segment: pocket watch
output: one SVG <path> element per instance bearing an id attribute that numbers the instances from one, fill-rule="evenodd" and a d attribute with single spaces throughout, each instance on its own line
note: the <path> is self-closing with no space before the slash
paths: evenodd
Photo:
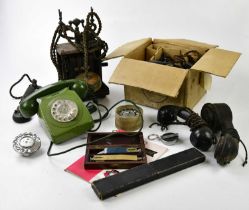
<path id="1" fill-rule="evenodd" d="M 29 133 L 25 132 L 27 133 L 18 134 L 20 135 L 16 136 L 13 142 L 13 146 L 14 150 L 24 156 L 29 156 L 34 153 L 40 148 L 41 144 L 40 138 L 35 134 L 31 133 L 31 132 Z"/>

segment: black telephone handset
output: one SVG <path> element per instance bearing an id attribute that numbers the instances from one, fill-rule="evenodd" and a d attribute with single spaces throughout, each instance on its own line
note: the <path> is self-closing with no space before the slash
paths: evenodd
<path id="1" fill-rule="evenodd" d="M 203 151 L 207 151 L 211 146 L 214 143 L 215 139 L 214 135 L 211 129 L 208 127 L 206 122 L 196 113 L 190 109 L 186 107 L 175 106 L 173 105 L 168 105 L 161 107 L 158 111 L 157 120 L 159 125 L 161 125 L 163 129 L 164 128 L 172 124 L 178 124 L 187 125 L 189 126 L 191 131 L 190 140 L 193 145 L 194 146 L 199 149 Z"/>

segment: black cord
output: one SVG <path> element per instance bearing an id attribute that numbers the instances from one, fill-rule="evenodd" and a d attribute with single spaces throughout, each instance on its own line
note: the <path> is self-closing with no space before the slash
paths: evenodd
<path id="1" fill-rule="evenodd" d="M 102 104 L 98 104 L 100 103 L 96 104 L 100 107 L 104 108 L 106 112 L 102 117 L 102 119 L 104 119 L 108 116 L 109 112 L 108 108 L 104 105 Z"/>
<path id="2" fill-rule="evenodd" d="M 105 105 L 101 104 L 100 104 L 94 101 L 91 101 L 87 103 L 86 106 L 88 109 L 90 113 L 91 114 L 98 110 L 100 106 L 101 107 L 105 109 L 105 113 L 102 117 L 102 115 L 100 115 L 99 119 L 93 119 L 94 124 L 95 123 L 99 122 L 104 119 L 108 116 L 109 112 L 108 108 Z M 93 105 L 95 109 L 92 108 Z"/>
<path id="3" fill-rule="evenodd" d="M 113 133 L 111 134 L 110 134 L 101 138 L 95 140 L 89 143 L 85 143 L 80 145 L 78 145 L 67 150 L 57 153 L 50 154 L 51 149 L 54 143 L 52 142 L 51 142 L 48 150 L 47 153 L 48 156 L 54 156 L 63 154 L 78 148 L 93 144 L 94 143 L 98 141 L 100 141 L 110 137 L 114 134 L 115 134 L 117 133 Z"/>
<path id="4" fill-rule="evenodd" d="M 239 141 L 243 146 L 246 154 L 245 157 L 245 159 L 242 165 L 244 167 L 247 163 L 248 158 L 248 154 L 247 149 L 244 143 L 240 138 Z"/>
<path id="5" fill-rule="evenodd" d="M 177 121 L 169 123 L 168 124 L 164 124 L 164 125 L 157 122 L 155 122 L 149 125 L 149 128 L 152 128 L 154 125 L 161 126 L 161 131 L 164 131 L 165 129 L 168 130 L 168 126 L 171 125 L 188 125 L 184 122 Z"/>
<path id="6" fill-rule="evenodd" d="M 14 96 L 12 93 L 12 90 L 16 85 L 22 81 L 24 77 L 27 77 L 30 82 L 33 83 L 33 79 L 32 81 L 28 74 L 23 74 L 21 78 L 10 87 L 9 93 L 12 98 L 17 99 L 21 99 L 22 97 L 23 96 L 16 97 L 18 96 Z"/>
<path id="7" fill-rule="evenodd" d="M 185 123 L 189 126 L 191 131 L 196 130 L 196 129 L 201 127 L 205 125 L 207 126 L 207 123 L 196 113 L 192 111 L 191 110 L 190 116 L 187 118 Z"/>
<path id="8" fill-rule="evenodd" d="M 159 123 L 157 122 L 155 122 L 151 124 L 150 123 L 149 128 L 151 128 L 155 125 L 159 126 L 163 126 Z"/>
<path id="9" fill-rule="evenodd" d="M 93 120 L 95 124 L 96 123 L 102 120 L 106 119 L 109 114 L 109 110 L 108 109 L 105 105 L 97 103 L 96 105 L 99 107 L 103 107 L 105 110 L 105 112 L 103 116 L 101 115 L 102 116 L 98 119 L 95 119 Z"/>
<path id="10" fill-rule="evenodd" d="M 99 123 L 97 127 L 98 128 L 96 128 L 92 130 L 90 130 L 90 132 L 94 132 L 98 130 L 100 127 L 102 123 L 102 118 L 100 110 L 98 106 L 98 105 L 93 102 L 89 102 L 94 106 L 95 106 L 98 112 L 99 116 Z"/>
<path id="11" fill-rule="evenodd" d="M 143 126 L 144 122 L 142 113 L 140 109 L 133 101 L 125 99 L 124 99 L 115 103 L 111 108 L 107 109 L 108 111 L 102 116 L 104 117 L 100 117 L 101 119 L 99 120 L 101 120 L 107 117 L 109 113 L 114 107 L 123 102 L 128 102 L 135 106 L 135 107 L 138 111 L 141 118 L 141 126 L 137 132 L 130 133 L 116 132 L 111 133 L 105 136 L 98 139 L 92 141 L 88 143 L 86 143 L 76 146 L 64 151 L 56 153 L 51 154 L 50 152 L 52 148 L 53 144 L 53 142 L 51 142 L 47 152 L 48 157 L 49 156 L 54 156 L 63 154 L 78 148 L 83 147 L 89 145 L 90 145 L 99 141 L 104 140 L 110 137 L 117 135 L 130 136 L 128 137 L 139 135 L 143 128 Z M 99 112 L 100 116 L 102 115 Z M 99 125 L 98 127 L 100 127 Z"/>

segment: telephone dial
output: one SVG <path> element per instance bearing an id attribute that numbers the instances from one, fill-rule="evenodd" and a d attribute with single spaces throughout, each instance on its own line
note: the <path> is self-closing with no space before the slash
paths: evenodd
<path id="1" fill-rule="evenodd" d="M 28 96 L 20 102 L 20 111 L 23 116 L 27 118 L 31 117 L 37 113 L 44 128 L 45 127 L 53 143 L 58 144 L 77 136 L 91 129 L 94 125 L 93 120 L 88 110 L 82 100 L 86 97 L 88 88 L 85 82 L 80 80 L 72 79 L 68 80 L 61 81 L 48 85 L 37 90 Z"/>

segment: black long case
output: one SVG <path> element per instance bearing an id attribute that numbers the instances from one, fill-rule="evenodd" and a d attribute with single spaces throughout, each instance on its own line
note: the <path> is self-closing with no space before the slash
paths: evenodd
<path id="1" fill-rule="evenodd" d="M 120 173 L 115 175 L 98 180 L 92 183 L 92 187 L 98 197 L 102 200 L 116 195 L 120 193 L 152 181 L 171 174 L 187 168 L 195 165 L 205 161 L 205 156 L 201 152 L 194 148 L 189 148 L 191 149 L 186 150 L 147 164 L 141 165 Z"/>

